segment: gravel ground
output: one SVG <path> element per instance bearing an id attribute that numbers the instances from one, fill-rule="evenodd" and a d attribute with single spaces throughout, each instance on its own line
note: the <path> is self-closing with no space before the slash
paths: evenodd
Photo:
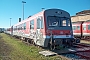
<path id="1" fill-rule="evenodd" d="M 1 36 L 0 37 L 0 60 L 11 60 L 10 55 L 11 50 L 12 51 L 11 47 L 8 45 L 10 44 L 6 44 L 4 40 L 3 40 Z"/>

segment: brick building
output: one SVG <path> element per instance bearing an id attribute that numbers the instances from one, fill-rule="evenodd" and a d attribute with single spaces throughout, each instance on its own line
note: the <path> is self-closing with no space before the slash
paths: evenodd
<path id="1" fill-rule="evenodd" d="M 75 16 L 71 16 L 71 18 L 72 22 L 83 21 L 85 21 L 90 20 L 90 10 L 86 10 L 76 13 L 76 15 Z"/>

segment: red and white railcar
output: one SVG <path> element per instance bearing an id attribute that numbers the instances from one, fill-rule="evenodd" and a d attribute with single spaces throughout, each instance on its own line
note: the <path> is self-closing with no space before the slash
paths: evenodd
<path id="1" fill-rule="evenodd" d="M 27 38 L 33 39 L 35 44 L 40 45 L 38 46 L 48 47 L 48 43 L 49 44 L 51 40 L 55 40 L 56 42 L 54 43 L 59 44 L 65 44 L 62 42 L 67 42 L 68 40 L 68 43 L 72 43 L 74 38 L 73 37 L 73 33 L 71 21 L 71 18 L 69 13 L 63 10 L 59 9 L 49 9 L 42 11 L 24 20 L 18 23 L 13 26 L 13 35 L 15 35 Z"/>
<path id="2" fill-rule="evenodd" d="M 82 24 L 83 28 L 83 36 L 85 37 L 89 37 L 90 39 L 90 20 L 87 21 Z"/>
<path id="3" fill-rule="evenodd" d="M 79 22 L 74 22 L 72 23 L 73 33 L 74 37 L 79 38 L 83 37 L 82 36 L 83 31 L 82 28 L 83 21 L 77 21 Z"/>

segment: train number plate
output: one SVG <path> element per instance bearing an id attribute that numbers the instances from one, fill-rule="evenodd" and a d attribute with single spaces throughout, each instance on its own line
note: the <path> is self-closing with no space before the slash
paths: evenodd
<path id="1" fill-rule="evenodd" d="M 69 37 L 69 35 L 66 35 L 66 37 Z"/>

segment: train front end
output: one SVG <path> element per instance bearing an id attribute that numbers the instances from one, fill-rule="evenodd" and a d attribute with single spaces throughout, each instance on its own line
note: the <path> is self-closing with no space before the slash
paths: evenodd
<path id="1" fill-rule="evenodd" d="M 69 13 L 65 11 L 58 9 L 49 9 L 51 10 L 46 10 L 44 14 L 45 14 L 46 26 L 46 31 L 45 29 L 46 33 L 46 37 L 45 35 L 46 39 L 46 44 L 45 42 L 46 46 L 48 42 L 48 45 L 52 45 L 53 44 L 61 46 L 62 45 L 66 47 L 67 46 L 71 46 L 73 44 L 74 40 L 72 27 L 71 20 Z"/>

